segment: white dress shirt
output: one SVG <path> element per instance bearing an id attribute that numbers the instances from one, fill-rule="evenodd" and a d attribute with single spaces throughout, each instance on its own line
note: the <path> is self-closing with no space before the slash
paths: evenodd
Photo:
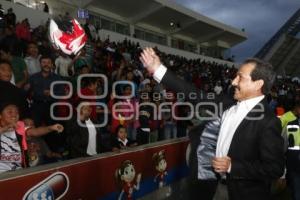
<path id="1" fill-rule="evenodd" d="M 29 76 L 30 76 L 41 71 L 40 60 L 41 55 L 40 55 L 36 58 L 29 56 L 25 57 L 24 60 L 27 66 L 27 68 Z"/>
<path id="2" fill-rule="evenodd" d="M 55 61 L 55 64 L 56 68 L 55 73 L 64 77 L 69 77 L 68 70 L 69 66 L 72 62 L 72 60 L 68 57 L 59 56 Z"/>
<path id="3" fill-rule="evenodd" d="M 218 139 L 217 144 L 216 153 L 216 157 L 222 157 L 227 156 L 232 139 L 236 130 L 240 124 L 247 115 L 264 97 L 264 95 L 249 99 L 239 102 L 235 105 L 230 108 L 223 113 L 221 121 L 221 125 Z"/>
<path id="4" fill-rule="evenodd" d="M 128 141 L 127 137 L 124 141 L 122 139 L 118 138 L 118 141 L 122 143 L 124 147 L 125 146 L 126 146 L 128 142 Z"/>
<path id="5" fill-rule="evenodd" d="M 264 98 L 264 95 L 245 100 L 237 103 L 237 105 L 233 106 L 227 110 L 223 113 L 221 122 L 221 126 L 217 143 L 216 154 L 217 157 L 222 157 L 227 156 L 230 145 L 234 134 L 237 128 L 250 111 Z M 153 77 L 159 84 L 168 69 L 165 66 L 161 64 L 158 69 L 154 72 Z"/>
<path id="6" fill-rule="evenodd" d="M 154 80 L 158 82 L 159 84 L 165 74 L 167 70 L 167 68 L 163 65 L 161 64 L 157 70 L 156 69 L 153 75 Z"/>
<path id="7" fill-rule="evenodd" d="M 89 118 L 88 120 L 85 121 L 87 122 L 85 122 L 88 129 L 88 135 L 89 133 L 88 139 L 89 137 L 88 141 L 87 154 L 93 156 L 91 155 L 95 155 L 97 154 L 96 145 L 96 136 L 97 132 L 95 127 L 93 123 Z"/>

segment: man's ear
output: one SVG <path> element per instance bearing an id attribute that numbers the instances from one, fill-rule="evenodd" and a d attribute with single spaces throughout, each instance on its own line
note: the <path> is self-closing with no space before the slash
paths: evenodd
<path id="1" fill-rule="evenodd" d="M 264 84 L 264 80 L 261 79 L 259 80 L 254 81 L 256 82 L 256 88 L 257 90 L 261 90 L 262 92 L 262 88 Z"/>

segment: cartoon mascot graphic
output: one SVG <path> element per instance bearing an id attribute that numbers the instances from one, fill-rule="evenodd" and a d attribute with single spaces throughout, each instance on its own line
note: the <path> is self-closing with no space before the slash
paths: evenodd
<path id="1" fill-rule="evenodd" d="M 118 198 L 118 200 L 124 199 L 129 200 L 135 199 L 133 197 L 134 190 L 139 190 L 140 186 L 141 175 L 140 172 L 137 176 L 136 181 L 134 181 L 134 180 L 136 176 L 136 172 L 133 163 L 129 160 L 125 160 L 121 165 L 116 171 L 116 172 L 115 176 L 118 183 L 122 188 L 122 190 Z M 125 195 L 124 197 L 122 196 Z"/>
<path id="2" fill-rule="evenodd" d="M 159 183 L 159 188 L 162 188 L 165 184 L 164 180 L 167 174 L 166 168 L 167 170 L 167 164 L 165 154 L 165 152 L 163 150 L 159 152 L 154 154 L 153 156 L 153 160 L 155 165 L 155 169 L 156 169 L 158 173 L 155 177 L 154 181 Z"/>

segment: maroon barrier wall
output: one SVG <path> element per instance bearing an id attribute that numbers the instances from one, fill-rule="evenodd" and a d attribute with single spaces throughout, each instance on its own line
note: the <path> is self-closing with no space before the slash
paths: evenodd
<path id="1" fill-rule="evenodd" d="M 122 199 L 129 199 L 131 195 L 140 197 L 159 188 L 157 181 L 153 181 L 155 176 L 163 174 L 161 181 L 165 181 L 164 185 L 168 184 L 175 180 L 182 175 L 180 171 L 186 163 L 186 150 L 188 143 L 188 139 L 176 139 L 163 143 L 157 143 L 141 147 L 137 147 L 131 150 L 117 154 L 113 153 L 102 154 L 92 158 L 86 158 L 66 161 L 44 166 L 3 174 L 0 177 L 0 200 L 17 199 L 39 199 L 51 197 L 57 199 L 68 199 L 72 200 L 79 199 L 117 199 L 123 187 L 125 192 Z M 126 160 L 130 160 L 136 173 L 131 183 L 123 181 L 117 182 L 115 178 L 122 164 Z M 157 171 L 153 158 L 154 154 L 164 154 L 167 167 L 163 173 Z M 137 190 L 132 187 L 137 184 L 137 180 L 138 174 L 141 174 L 140 188 Z M 126 193 L 126 184 L 133 188 L 132 193 Z"/>

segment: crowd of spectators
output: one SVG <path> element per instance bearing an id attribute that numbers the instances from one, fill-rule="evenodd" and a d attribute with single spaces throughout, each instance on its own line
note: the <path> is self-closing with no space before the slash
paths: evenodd
<path id="1" fill-rule="evenodd" d="M 107 38 L 100 38 L 96 40 L 90 37 L 86 46 L 78 55 L 69 56 L 53 48 L 48 38 L 48 23 L 32 29 L 27 19 L 17 22 L 13 10 L 9 9 L 6 14 L 2 12 L 0 43 L 0 105 L 7 105 L 0 108 L 0 122 L 7 110 L 7 106 L 12 105 L 17 106 L 20 119 L 25 122 L 26 129 L 49 126 L 58 123 L 65 127 L 61 133 L 53 132 L 37 138 L 31 136 L 27 138 L 27 157 L 31 166 L 73 158 L 91 156 L 103 152 L 111 151 L 118 152 L 125 148 L 173 138 L 186 136 L 188 131 L 194 124 L 194 120 L 176 120 L 171 111 L 176 102 L 183 102 L 185 98 L 174 93 L 162 85 L 156 83 L 152 77 L 144 68 L 139 60 L 141 49 L 140 45 L 127 39 L 117 42 L 111 41 Z M 231 81 L 237 70 L 232 66 L 228 66 L 197 59 L 189 59 L 175 55 L 167 54 L 155 49 L 164 64 L 181 78 L 193 84 L 204 92 L 219 95 L 226 93 L 232 93 Z M 282 109 L 289 111 L 295 100 L 299 100 L 300 91 L 300 82 L 293 82 L 289 79 L 280 78 L 276 83 L 269 98 L 271 109 L 282 114 Z M 176 106 L 175 112 L 176 116 L 187 117 L 190 111 L 188 106 Z M 63 81 L 70 84 L 52 84 L 58 81 Z M 0 124 L 0 131 L 4 131 L 2 122 Z M 97 124 L 103 124 L 106 120 L 105 126 L 98 127 Z M 159 110 L 163 110 L 162 115 L 158 117 Z M 70 94 L 69 98 L 58 98 Z M 102 96 L 96 99 L 92 96 Z M 154 112 L 157 107 L 158 112 Z"/>

